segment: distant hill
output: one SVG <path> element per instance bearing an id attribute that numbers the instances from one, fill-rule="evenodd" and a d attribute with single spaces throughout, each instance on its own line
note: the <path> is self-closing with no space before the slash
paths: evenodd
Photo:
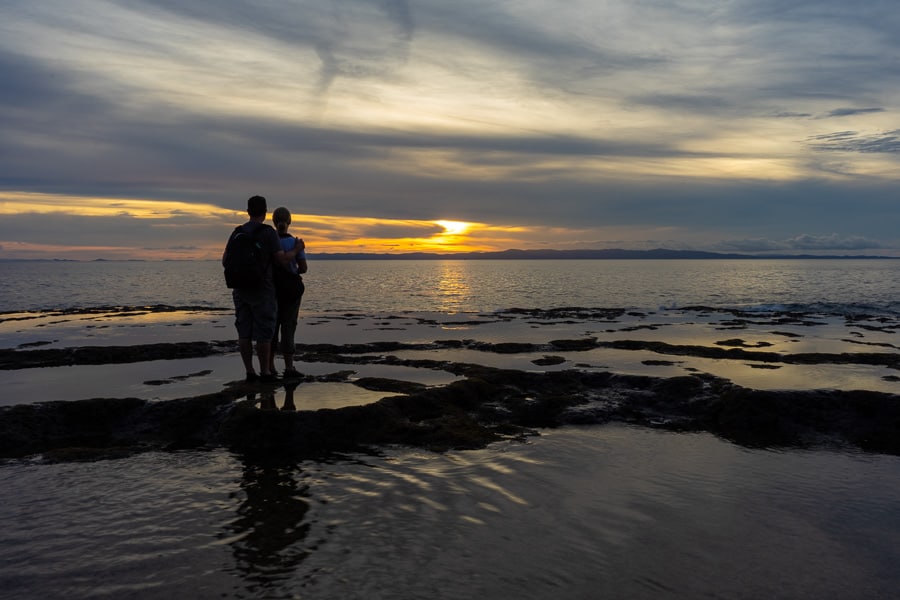
<path id="1" fill-rule="evenodd" d="M 880 259 L 893 257 L 849 255 L 836 256 L 771 254 L 761 255 L 661 249 L 645 250 L 605 249 L 593 250 L 562 250 L 542 249 L 528 250 L 512 249 L 503 251 L 487 252 L 440 253 L 417 252 L 397 254 L 383 253 L 311 253 L 307 255 L 312 259 L 321 260 L 504 260 L 591 259 L 651 259 L 655 260 L 668 259 L 859 259 Z"/>

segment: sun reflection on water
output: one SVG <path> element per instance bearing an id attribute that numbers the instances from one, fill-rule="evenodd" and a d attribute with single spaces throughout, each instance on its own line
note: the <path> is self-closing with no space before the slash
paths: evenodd
<path id="1" fill-rule="evenodd" d="M 441 261 L 438 271 L 437 292 L 440 311 L 450 313 L 457 312 L 471 296 L 472 292 L 469 280 L 468 265 L 467 261 Z"/>

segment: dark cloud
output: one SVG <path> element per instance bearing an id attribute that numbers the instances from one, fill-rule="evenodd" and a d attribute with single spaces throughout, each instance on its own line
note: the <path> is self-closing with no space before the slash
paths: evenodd
<path id="1" fill-rule="evenodd" d="M 707 113 L 713 112 L 718 113 L 740 107 L 733 99 L 721 95 L 699 94 L 655 94 L 651 95 L 633 96 L 627 99 L 627 103 L 655 107 L 678 112 Z"/>
<path id="2" fill-rule="evenodd" d="M 843 236 L 836 234 L 826 235 L 816 235 L 802 234 L 792 238 L 780 240 L 757 238 L 725 241 L 715 245 L 719 250 L 760 253 L 769 252 L 808 251 L 812 252 L 833 251 L 842 251 L 846 252 L 855 251 L 878 250 L 886 247 L 882 242 L 861 236 Z"/>
<path id="3" fill-rule="evenodd" d="M 359 237 L 387 238 L 426 238 L 436 234 L 443 233 L 444 229 L 438 225 L 408 225 L 398 224 L 396 225 L 386 224 L 377 225 L 364 227 L 356 230 Z"/>
<path id="4" fill-rule="evenodd" d="M 5 51 L 0 46 L 0 74 L 3 80 L 3 92 L 0 96 L 0 131 L 5 132 L 0 138 L 0 144 L 7 147 L 35 135 L 44 136 L 53 133 L 63 135 L 74 130 L 83 135 L 102 116 L 108 116 L 116 111 L 114 105 L 107 100 L 79 92 L 75 85 L 77 80 L 74 74 L 24 55 Z"/>
<path id="5" fill-rule="evenodd" d="M 880 133 L 867 135 L 854 131 L 844 131 L 810 137 L 807 145 L 816 151 L 831 151 L 865 153 L 880 153 L 895 154 L 900 153 L 900 129 Z"/>
<path id="6" fill-rule="evenodd" d="M 819 119 L 838 118 L 852 116 L 886 112 L 884 108 L 839 108 L 820 115 L 816 115 L 812 113 L 798 112 L 792 112 L 788 111 L 776 113 L 774 116 L 778 118 L 802 118 Z"/>
<path id="7" fill-rule="evenodd" d="M 793 112 L 788 111 L 784 112 L 780 112 L 773 115 L 777 118 L 809 118 L 813 117 L 812 113 Z"/>
<path id="8" fill-rule="evenodd" d="M 883 243 L 860 236 L 843 237 L 837 234 L 833 234 L 829 236 L 818 236 L 803 234 L 786 241 L 786 243 L 789 247 L 800 250 L 856 250 L 875 249 L 884 248 Z"/>
<path id="9" fill-rule="evenodd" d="M 849 116 L 874 113 L 885 112 L 885 109 L 881 108 L 837 108 L 829 112 L 821 118 L 845 117 Z"/>
<path id="10" fill-rule="evenodd" d="M 441 233 L 445 230 L 438 225 L 424 224 L 408 224 L 402 223 L 392 224 L 388 223 L 367 225 L 356 222 L 343 223 L 336 221 L 328 225 L 316 224 L 314 234 L 332 241 L 342 241 L 360 239 L 389 239 L 412 238 L 427 238 Z M 299 232 L 304 227 L 304 223 L 298 223 L 296 228 Z"/>
<path id="11" fill-rule="evenodd" d="M 550 29 L 544 25 L 554 21 L 554 14 L 543 12 L 526 15 L 525 11 L 507 10 L 501 4 L 469 0 L 462 0 L 453 3 L 437 2 L 416 6 L 417 21 L 423 29 L 457 39 L 461 45 L 466 43 L 489 48 L 493 51 L 517 58 L 517 62 L 538 88 L 561 84 L 567 87 L 580 88 L 585 77 L 598 77 L 620 71 L 658 65 L 666 62 L 663 57 L 654 56 L 648 51 L 621 50 L 612 45 L 594 43 L 582 35 L 573 35 L 571 28 Z"/>
<path id="12" fill-rule="evenodd" d="M 290 125 L 260 117 L 211 118 L 204 115 L 145 112 L 141 121 L 99 120 L 91 125 L 89 146 L 78 128 L 77 118 L 73 116 L 70 130 L 55 123 L 46 128 L 36 121 L 0 143 L 16 159 L 0 164 L 0 180 L 13 189 L 20 185 L 36 191 L 51 192 L 61 190 L 85 195 L 172 198 L 209 200 L 208 194 L 220 195 L 230 190 L 258 186 L 303 190 L 311 211 L 345 210 L 358 194 L 366 194 L 381 187 L 388 196 L 398 187 L 419 187 L 425 192 L 433 190 L 416 171 L 383 170 L 386 151 L 449 151 L 459 163 L 479 167 L 490 165 L 515 165 L 535 178 L 534 163 L 548 157 L 650 157 L 689 156 L 662 142 L 644 143 L 562 135 L 486 135 L 438 134 L 421 131 L 372 131 L 331 129 L 309 125 Z M 343 190 L 344 202 L 330 196 L 316 199 L 315 190 L 329 188 Z M 53 144 L 30 145 L 21 143 L 31 135 L 53 139 Z M 22 127 L 21 122 L 8 125 L 10 132 Z"/>
<path id="13" fill-rule="evenodd" d="M 4 112 L 25 107 L 34 108 L 36 103 L 43 108 L 52 108 L 54 101 L 58 101 L 64 96 L 57 82 L 53 82 L 53 76 L 60 74 L 25 56 L 19 55 L 0 49 L 0 72 L 3 76 L 4 92 L 0 97 L 0 104 L 3 108 Z"/>
<path id="14" fill-rule="evenodd" d="M 150 247 L 150 246 L 142 248 L 143 250 L 148 251 L 156 251 L 161 250 L 170 251 L 191 253 L 200 249 L 199 247 L 195 246 L 190 246 L 174 245 L 176 246 L 156 247 Z"/>
<path id="15" fill-rule="evenodd" d="M 748 56 L 767 62 L 753 88 L 741 89 L 754 99 L 775 102 L 783 106 L 797 106 L 789 112 L 818 114 L 820 110 L 807 110 L 810 102 L 834 101 L 854 105 L 881 105 L 894 95 L 886 91 L 894 86 L 888 83 L 900 76 L 900 61 L 885 59 L 900 52 L 900 22 L 897 11 L 890 9 L 886 3 L 867 1 L 858 4 L 829 0 L 822 1 L 808 0 L 742 0 L 730 4 L 728 23 L 739 35 L 746 34 Z"/>

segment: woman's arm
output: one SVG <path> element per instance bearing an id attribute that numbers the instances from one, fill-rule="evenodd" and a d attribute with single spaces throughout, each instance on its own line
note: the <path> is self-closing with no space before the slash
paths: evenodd
<path id="1" fill-rule="evenodd" d="M 300 238 L 295 238 L 296 240 L 294 249 L 297 250 L 296 261 L 299 275 L 307 272 L 308 268 L 305 252 L 305 242 Z"/>

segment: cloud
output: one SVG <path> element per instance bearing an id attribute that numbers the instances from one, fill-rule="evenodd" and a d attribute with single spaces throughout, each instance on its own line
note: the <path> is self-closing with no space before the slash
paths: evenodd
<path id="1" fill-rule="evenodd" d="M 297 231 L 308 230 L 318 237 L 323 237 L 329 240 L 341 242 L 351 240 L 427 238 L 441 233 L 445 230 L 435 223 L 403 221 L 398 222 L 380 221 L 373 219 L 348 219 L 330 218 L 308 222 L 299 222 L 295 228 Z"/>
<path id="2" fill-rule="evenodd" d="M 779 112 L 774 115 L 777 118 L 809 118 L 813 117 L 812 113 L 796 112 L 784 111 L 786 112 Z"/>
<path id="3" fill-rule="evenodd" d="M 843 117 L 856 115 L 876 113 L 885 112 L 885 109 L 881 108 L 838 108 L 830 111 L 821 118 Z"/>
<path id="4" fill-rule="evenodd" d="M 699 113 L 720 113 L 738 107 L 732 99 L 722 95 L 704 94 L 658 94 L 654 95 L 636 96 L 628 98 L 629 104 L 650 106 L 678 112 Z"/>
<path id="5" fill-rule="evenodd" d="M 821 119 L 839 118 L 843 117 L 873 114 L 886 112 L 885 108 L 838 108 L 819 115 L 806 112 L 794 112 L 786 111 L 776 113 L 774 116 L 778 118 L 798 118 Z"/>
<path id="6" fill-rule="evenodd" d="M 792 238 L 780 240 L 761 238 L 723 241 L 715 246 L 719 249 L 726 251 L 754 252 L 817 251 L 847 251 L 876 250 L 886 248 L 882 242 L 861 236 L 843 236 L 836 234 L 821 236 L 802 234 Z"/>
<path id="7" fill-rule="evenodd" d="M 882 243 L 877 241 L 858 236 L 843 237 L 837 234 L 832 234 L 829 236 L 817 236 L 802 234 L 794 238 L 787 240 L 787 244 L 794 249 L 825 250 L 840 249 L 849 250 L 875 249 L 884 247 Z"/>
<path id="8" fill-rule="evenodd" d="M 855 131 L 844 131 L 812 136 L 808 145 L 816 151 L 832 151 L 866 153 L 878 153 L 895 154 L 900 153 L 900 129 L 874 134 L 861 134 Z"/>
<path id="9" fill-rule="evenodd" d="M 362 227 L 356 232 L 359 237 L 376 238 L 426 238 L 443 232 L 444 228 L 436 224 L 421 223 L 415 224 L 398 224 L 380 223 Z"/>
<path id="10" fill-rule="evenodd" d="M 407 61 L 416 26 L 414 14 L 406 0 L 345 0 L 341 2 L 306 2 L 270 3 L 263 7 L 252 3 L 203 0 L 187 3 L 170 0 L 146 0 L 135 4 L 156 7 L 169 13 L 173 19 L 190 19 L 239 33 L 246 32 L 262 40 L 271 39 L 297 51 L 308 48 L 314 51 L 319 60 L 316 90 L 326 95 L 335 81 L 342 78 L 353 79 L 377 78 L 390 76 Z"/>

